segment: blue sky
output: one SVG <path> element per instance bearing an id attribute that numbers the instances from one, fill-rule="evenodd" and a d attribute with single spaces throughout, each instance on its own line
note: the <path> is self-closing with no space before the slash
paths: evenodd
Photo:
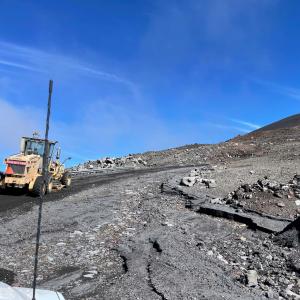
<path id="1" fill-rule="evenodd" d="M 243 134 L 273 121 L 299 112 L 300 90 L 299 76 L 300 64 L 299 20 L 300 2 L 295 0 L 187 0 L 183 1 L 139 0 L 90 0 L 30 1 L 0 0 L 0 119 L 2 125 L 0 151 L 1 160 L 7 155 L 18 151 L 20 135 L 30 135 L 36 129 L 43 131 L 49 78 L 54 79 L 53 110 L 51 122 L 51 137 L 61 142 L 64 155 L 73 157 L 73 163 L 105 156 L 114 156 L 172 147 L 190 143 L 213 143 L 225 140 L 238 134 Z"/>

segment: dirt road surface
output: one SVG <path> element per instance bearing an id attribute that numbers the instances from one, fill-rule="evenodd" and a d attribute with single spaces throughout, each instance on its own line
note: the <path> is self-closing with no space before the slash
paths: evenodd
<path id="1" fill-rule="evenodd" d="M 73 192 L 59 200 L 54 198 L 48 199 L 44 206 L 43 232 L 41 250 L 39 286 L 62 291 L 68 299 L 200 299 L 262 299 L 257 291 L 252 291 L 240 283 L 234 281 L 230 276 L 230 269 L 214 255 L 207 254 L 208 249 L 202 245 L 232 234 L 237 230 L 247 230 L 232 222 L 199 215 L 186 209 L 181 199 L 162 195 L 159 190 L 162 181 L 179 173 L 185 173 L 187 169 L 176 169 L 168 168 L 168 170 L 150 170 L 132 171 L 120 174 L 99 176 L 96 180 L 79 178 Z M 26 286 L 31 285 L 35 227 L 38 208 L 34 205 L 30 208 L 21 206 L 2 212 L 0 235 L 1 253 L 1 268 L 15 273 L 12 284 Z M 87 190 L 80 191 L 82 181 L 96 186 Z"/>

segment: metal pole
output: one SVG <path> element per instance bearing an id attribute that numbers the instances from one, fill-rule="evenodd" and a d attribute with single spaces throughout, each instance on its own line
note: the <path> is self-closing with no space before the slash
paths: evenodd
<path id="1" fill-rule="evenodd" d="M 47 188 L 48 167 L 49 153 L 49 142 L 48 140 L 49 126 L 51 107 L 51 100 L 52 94 L 53 82 L 51 79 L 49 82 L 49 93 L 48 100 L 47 117 L 46 121 L 45 140 L 45 146 L 43 156 L 43 167 L 42 171 L 43 183 Z M 33 293 L 32 300 L 36 300 L 35 296 L 36 292 L 37 275 L 38 271 L 38 260 L 39 250 L 41 231 L 42 210 L 43 202 L 43 193 L 41 193 L 39 199 L 38 223 L 37 225 L 36 244 L 34 263 L 34 267 L 33 288 Z"/>

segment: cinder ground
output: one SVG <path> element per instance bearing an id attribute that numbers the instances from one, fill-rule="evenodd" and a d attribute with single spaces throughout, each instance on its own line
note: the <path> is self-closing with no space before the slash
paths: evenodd
<path id="1" fill-rule="evenodd" d="M 40 261 L 39 287 L 59 290 L 69 299 L 258 299 L 291 299 L 300 293 L 298 254 L 297 248 L 283 246 L 274 241 L 274 235 L 251 229 L 242 223 L 197 213 L 186 206 L 186 198 L 176 194 L 162 193 L 161 183 L 172 182 L 176 185 L 181 178 L 190 172 L 192 166 L 202 168 L 204 163 L 214 170 L 206 175 L 216 180 L 217 188 L 204 190 L 197 185 L 184 190 L 188 194 L 223 198 L 244 183 L 253 183 L 266 175 L 282 183 L 290 180 L 299 169 L 300 148 L 297 140 L 285 140 L 273 141 L 269 136 L 261 138 L 233 141 L 218 145 L 195 145 L 163 152 L 142 155 L 148 166 L 136 171 L 114 175 L 100 174 L 96 175 L 79 179 L 82 184 L 89 181 L 88 189 L 76 188 L 68 193 L 52 195 L 44 204 L 43 230 Z M 19 286 L 31 286 L 37 211 L 37 207 L 31 200 L 30 205 L 18 203 L 9 209 L 2 209 L 0 223 L 0 280 Z M 258 274 L 256 285 L 251 288 L 248 284 L 250 269 Z M 278 213 L 286 214 L 285 209 L 278 207 Z M 8 201 L 8 195 L 3 195 L 1 199 Z M 288 214 L 293 215 L 293 206 Z M 168 167 L 161 170 L 161 164 Z"/>

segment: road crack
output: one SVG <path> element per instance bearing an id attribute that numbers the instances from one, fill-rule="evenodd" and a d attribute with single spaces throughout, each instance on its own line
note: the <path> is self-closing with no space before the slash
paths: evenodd
<path id="1" fill-rule="evenodd" d="M 152 275 L 151 266 L 151 262 L 148 262 L 146 270 L 147 270 L 148 278 L 148 284 L 152 291 L 156 294 L 163 300 L 167 300 L 167 299 L 162 292 L 158 291 L 152 280 L 152 276 L 151 273 Z"/>

